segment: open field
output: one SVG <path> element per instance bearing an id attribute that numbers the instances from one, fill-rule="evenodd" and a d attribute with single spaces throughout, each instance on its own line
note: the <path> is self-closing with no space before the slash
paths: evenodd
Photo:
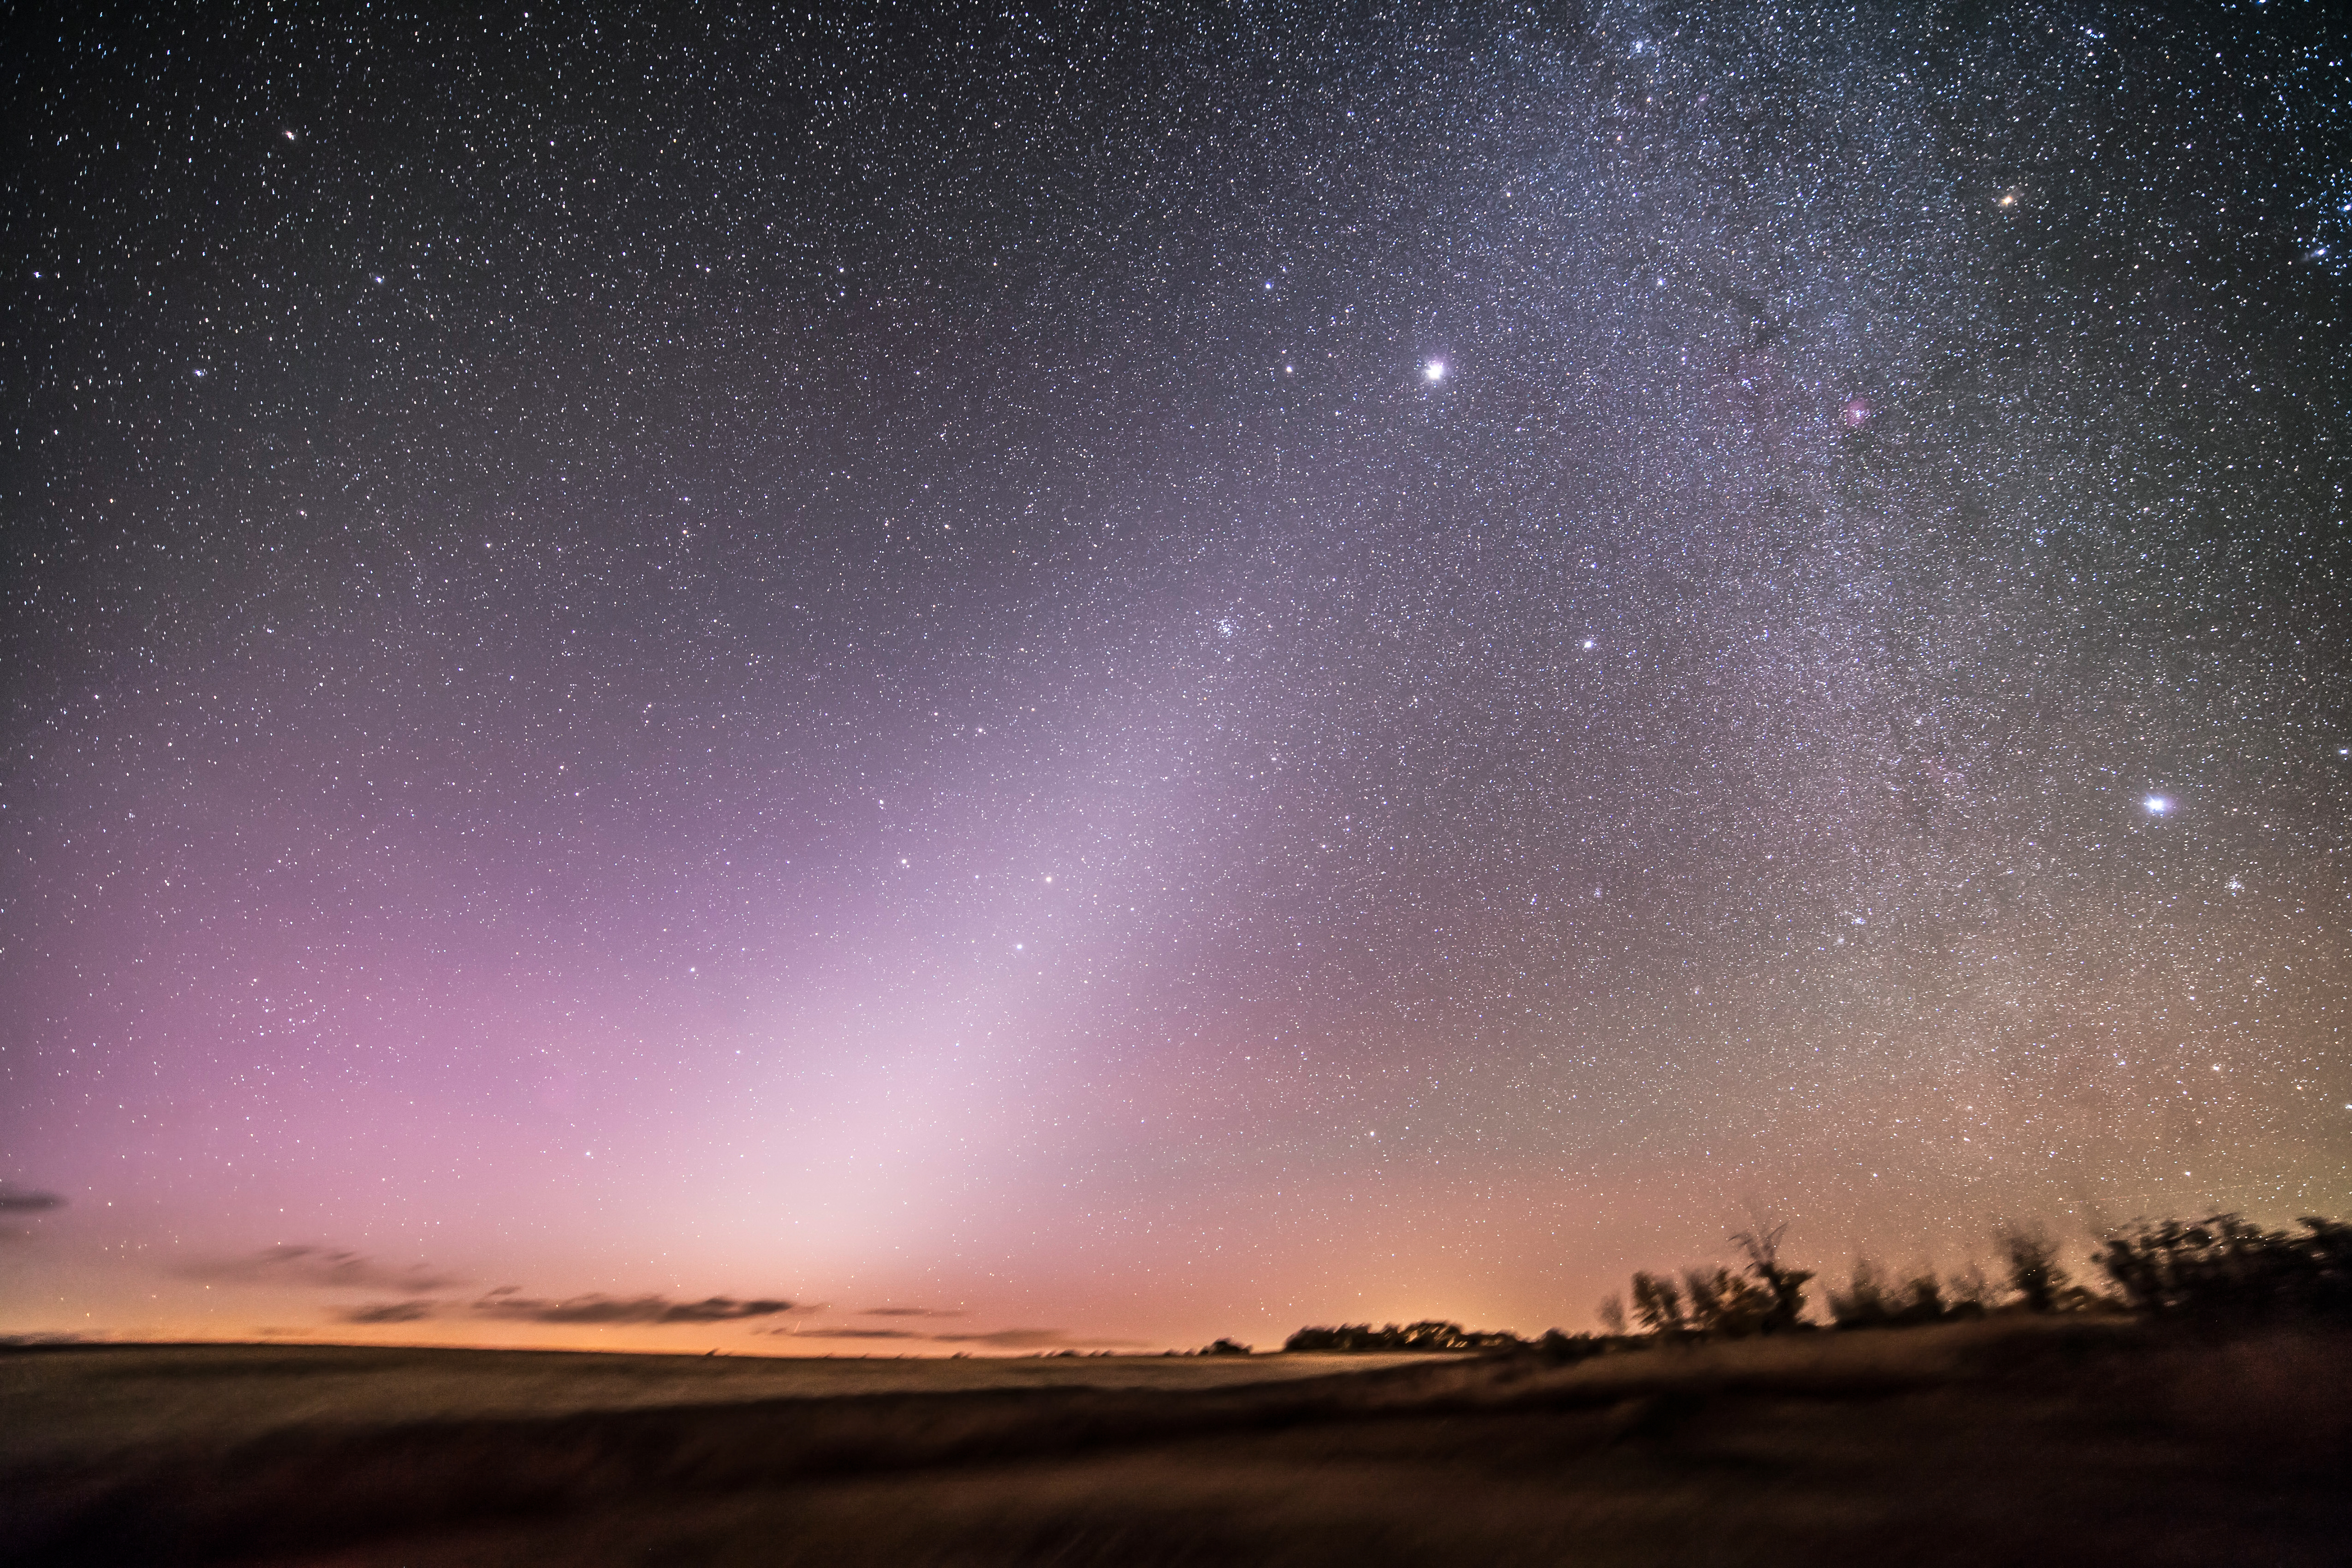
<path id="1" fill-rule="evenodd" d="M 300 1408 L 205 1373 L 242 1424 L 234 1440 L 206 1440 L 184 1413 L 169 1438 L 99 1450 L 88 1431 L 5 1477 L 10 1560 L 44 1563 L 207 1562 L 346 1568 L 580 1564 L 1658 1563 L 2337 1563 L 2352 1523 L 2340 1479 L 2352 1458 L 2352 1340 L 2289 1332 L 2220 1344 L 2154 1337 L 2129 1324 L 2015 1321 L 1643 1351 L 1569 1365 L 1464 1358 L 1322 1376 L 1335 1363 L 1308 1357 L 1164 1363 L 1158 1386 L 1139 1380 L 1144 1361 L 832 1363 L 826 1373 L 887 1367 L 906 1380 L 894 1389 L 762 1396 L 651 1368 L 698 1404 L 572 1394 L 564 1415 L 450 1414 L 431 1415 L 367 1415 L 347 1388 L 331 1421 L 256 1427 L 255 1410 Z M 256 1351 L 259 1377 L 300 1378 L 277 1351 Z M 194 1352 L 147 1352 L 159 1369 Z"/>
<path id="2" fill-rule="evenodd" d="M 288 1427 L 322 1425 L 382 1426 L 439 1420 L 564 1415 L 588 1412 L 892 1393 L 945 1394 L 980 1389 L 1084 1387 L 1185 1390 L 1297 1378 L 1412 1363 L 1422 1356 L 1093 1357 L 753 1357 L 387 1347 L 186 1344 L 45 1347 L 0 1352 L 0 1468 L 57 1458 L 95 1459 L 121 1450 L 183 1442 L 243 1443 Z"/>

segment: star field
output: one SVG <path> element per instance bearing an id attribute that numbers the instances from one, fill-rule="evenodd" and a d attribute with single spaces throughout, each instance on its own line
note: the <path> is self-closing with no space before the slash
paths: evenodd
<path id="1" fill-rule="evenodd" d="M 1714 1253 L 1749 1205 L 1779 1209 L 1808 1261 L 1871 1249 L 1958 1259 L 2002 1215 L 2074 1226 L 2231 1207 L 2265 1218 L 2352 1209 L 2352 1079 L 2344 1034 L 2352 841 L 2347 338 L 2352 34 L 2321 5 L 2170 15 L 2112 5 L 1754 7 L 809 7 L 719 18 L 639 11 L 61 13 L 34 26 L 12 118 L 9 603 L 0 1179 L 68 1198 L 0 1252 L 0 1331 L 250 1332 L 361 1310 L 331 1291 L 413 1270 L 530 1291 L 897 1303 L 1155 1346 L 1382 1315 L 1571 1327 L 1629 1263 Z M 305 1280 L 217 1261 L 299 1245 L 385 1260 Z"/>

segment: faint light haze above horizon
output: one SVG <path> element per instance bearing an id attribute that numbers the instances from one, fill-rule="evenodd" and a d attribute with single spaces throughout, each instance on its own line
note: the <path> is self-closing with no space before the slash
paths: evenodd
<path id="1" fill-rule="evenodd" d="M 1485 1328 L 1580 1327 L 1625 1270 L 1714 1259 L 1752 1214 L 1786 1218 L 1792 1258 L 1960 1260 L 2005 1217 L 2082 1233 L 2142 1215 L 2352 1213 L 2347 292 L 2352 284 L 2352 30 L 2328 7 L 1598 5 L 1576 6 L 882 6 L 710 17 L 642 11 L 60 13 L 22 58 L 12 120 L 8 742 L 0 778 L 0 1334 L 402 1340 L 852 1352 L 1264 1343 L 1301 1324 L 1445 1317 Z"/>

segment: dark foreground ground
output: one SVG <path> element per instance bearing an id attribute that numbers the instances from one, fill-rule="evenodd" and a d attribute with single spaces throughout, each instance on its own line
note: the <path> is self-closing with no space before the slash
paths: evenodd
<path id="1" fill-rule="evenodd" d="M 22 1451 L 0 1479 L 0 1554 L 20 1563 L 209 1563 L 384 1568 L 522 1564 L 1611 1564 L 2346 1563 L 2352 1552 L 2352 1337 L 2284 1332 L 2218 1342 L 2153 1335 L 2126 1324 L 2013 1322 L 1623 1353 L 1563 1369 L 1530 1360 L 1429 1363 L 1301 1378 L 1296 1359 L 1275 1363 L 1288 1379 L 1209 1386 L 970 1386 L 507 1415 L 302 1422 L 208 1445 L 184 1432 L 100 1454 L 87 1434 L 47 1457 Z"/>

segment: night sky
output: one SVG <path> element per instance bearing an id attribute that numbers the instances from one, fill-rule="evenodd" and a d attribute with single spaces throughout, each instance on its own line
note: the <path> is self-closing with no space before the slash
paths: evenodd
<path id="1" fill-rule="evenodd" d="M 15 12 L 6 204 L 6 750 L 0 766 L 0 1331 L 856 1351 L 1270 1342 L 1301 1323 L 1445 1316 L 1482 1327 L 1580 1328 L 1627 1269 L 1715 1259 L 1752 1212 L 1785 1217 L 1794 1259 L 1962 1262 L 2004 1216 L 2075 1236 L 2137 1215 L 2352 1212 L 2352 27 L 2329 5 L 814 6 L 763 13 L 217 5 Z"/>

